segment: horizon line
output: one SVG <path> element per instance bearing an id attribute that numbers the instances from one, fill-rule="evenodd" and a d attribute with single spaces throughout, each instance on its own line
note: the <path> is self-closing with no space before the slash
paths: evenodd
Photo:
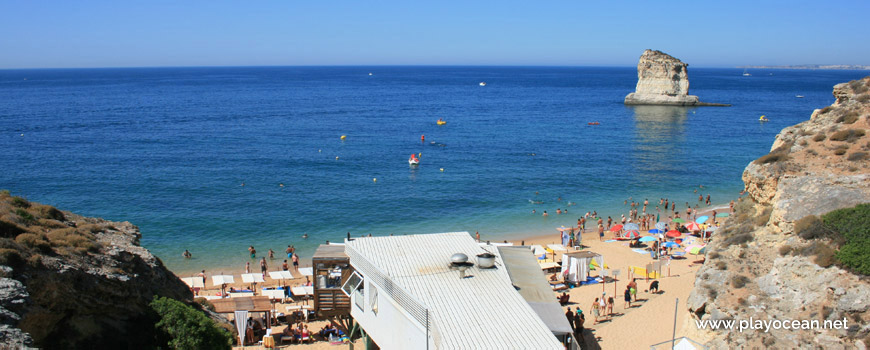
<path id="1" fill-rule="evenodd" d="M 557 65 L 535 64 L 524 65 L 512 64 L 402 64 L 331 64 L 321 65 L 314 64 L 310 65 L 192 65 L 138 66 L 116 66 L 94 67 L 29 67 L 7 68 L 0 67 L 0 71 L 7 70 L 54 70 L 77 69 L 144 69 L 167 68 L 268 68 L 291 67 L 519 67 L 540 67 L 563 68 L 636 68 L 635 65 L 628 66 L 620 65 Z M 713 68 L 726 69 L 733 68 L 735 69 L 742 68 L 742 66 L 697 66 L 696 68 Z"/>

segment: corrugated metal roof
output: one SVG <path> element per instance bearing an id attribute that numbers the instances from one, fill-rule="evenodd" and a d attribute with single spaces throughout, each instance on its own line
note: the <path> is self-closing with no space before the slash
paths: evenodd
<path id="1" fill-rule="evenodd" d="M 330 244 L 320 244 L 311 259 L 317 260 L 322 259 L 344 259 L 348 258 L 344 251 L 345 247 L 344 245 Z"/>
<path id="2" fill-rule="evenodd" d="M 440 349 L 560 349 L 564 348 L 532 308 L 514 288 L 497 249 L 479 246 L 466 231 L 450 233 L 380 237 L 363 237 L 347 243 L 396 283 L 424 304 L 430 311 L 431 319 L 440 335 Z M 456 253 L 465 253 L 469 258 L 469 262 L 477 263 L 477 255 L 488 251 L 496 255 L 496 269 L 479 269 L 476 265 L 465 271 L 466 278 L 460 279 L 459 272 L 449 269 L 450 257 Z"/>
<path id="3" fill-rule="evenodd" d="M 561 307 L 557 301 L 552 289 L 531 250 L 524 247 L 498 247 L 499 252 L 502 257 L 511 280 L 518 289 L 519 294 L 524 298 L 552 332 L 559 334 L 571 333 L 572 329 Z"/>

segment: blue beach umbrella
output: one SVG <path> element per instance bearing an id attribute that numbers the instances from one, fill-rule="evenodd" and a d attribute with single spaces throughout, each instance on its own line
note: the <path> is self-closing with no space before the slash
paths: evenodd
<path id="1" fill-rule="evenodd" d="M 655 241 L 656 239 L 655 237 L 649 236 L 645 236 L 639 239 L 640 242 L 646 242 Z"/>
<path id="2" fill-rule="evenodd" d="M 680 245 L 674 242 L 665 242 L 663 245 L 664 247 L 669 248 L 676 248 L 680 246 Z"/>
<path id="3" fill-rule="evenodd" d="M 638 230 L 640 229 L 638 224 L 634 223 L 628 223 L 623 226 L 623 229 L 627 231 Z"/>
<path id="4" fill-rule="evenodd" d="M 654 234 L 662 233 L 665 231 L 657 229 L 653 229 L 648 231 L 649 233 Z"/>
<path id="5" fill-rule="evenodd" d="M 699 224 L 702 224 L 708 220 L 710 218 L 707 216 L 703 216 L 696 218 L 695 222 Z"/>

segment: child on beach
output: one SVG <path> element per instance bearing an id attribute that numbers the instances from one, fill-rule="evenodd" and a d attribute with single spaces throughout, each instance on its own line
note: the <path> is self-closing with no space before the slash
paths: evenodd
<path id="1" fill-rule="evenodd" d="M 604 229 L 603 225 L 599 224 L 598 227 L 598 231 L 600 239 L 600 241 L 603 241 L 604 235 Z"/>
<path id="2" fill-rule="evenodd" d="M 598 323 L 598 319 L 600 315 L 600 311 L 599 298 L 595 298 L 595 300 L 592 304 L 591 309 L 592 309 L 592 313 L 595 319 L 593 324 L 597 324 Z"/>
<path id="3" fill-rule="evenodd" d="M 624 308 L 626 309 L 631 308 L 631 300 L 632 302 L 631 296 L 630 287 L 627 286 L 625 291 L 624 292 L 624 298 L 625 304 Z"/>
<path id="4" fill-rule="evenodd" d="M 609 298 L 608 296 L 607 306 L 607 310 L 608 316 L 612 317 L 613 312 L 614 300 L 614 299 L 611 295 Z"/>

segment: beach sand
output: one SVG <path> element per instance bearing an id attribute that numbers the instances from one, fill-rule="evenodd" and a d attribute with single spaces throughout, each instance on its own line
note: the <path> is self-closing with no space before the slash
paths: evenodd
<path id="1" fill-rule="evenodd" d="M 642 268 L 653 261 L 649 254 L 636 253 L 629 248 L 628 241 L 605 242 L 599 240 L 598 233 L 587 224 L 587 230 L 582 235 L 583 251 L 590 251 L 603 255 L 605 264 L 611 269 L 618 269 L 622 271 L 616 282 L 603 283 L 603 291 L 614 298 L 613 317 L 599 317 L 600 322 L 596 325 L 590 308 L 594 300 L 602 295 L 602 284 L 584 285 L 564 291 L 554 292 L 554 299 L 563 292 L 569 292 L 570 302 L 562 310 L 581 308 L 586 316 L 584 338 L 587 349 L 623 349 L 646 348 L 653 344 L 670 340 L 674 331 L 675 302 L 680 300 L 676 307 L 676 337 L 694 334 L 690 328 L 695 326 L 685 305 L 695 280 L 695 274 L 701 266 L 703 256 L 686 255 L 686 259 L 672 260 L 668 266 L 662 268 L 662 276 L 659 280 L 660 294 L 647 293 L 651 281 L 639 277 L 637 299 L 629 309 L 625 308 L 622 294 L 629 280 L 629 266 L 638 266 Z M 524 239 L 508 241 L 517 245 L 543 245 L 561 243 L 560 234 L 554 228 L 552 234 L 536 234 Z M 307 349 L 335 348 L 324 340 L 312 344 L 300 345 L 290 345 L 294 348 Z M 711 207 L 699 210 L 698 216 L 710 214 L 713 208 L 720 212 L 728 212 L 728 205 Z M 219 290 L 212 286 L 210 280 L 206 282 L 207 289 L 200 291 L 200 295 L 215 295 Z M 310 329 L 317 331 L 328 322 L 320 320 L 307 323 Z M 305 283 L 305 278 L 286 281 L 288 286 L 296 286 Z M 275 286 L 283 283 L 266 277 L 266 286 Z M 683 236 L 686 242 L 700 243 L 699 237 Z M 301 303 L 297 302 L 289 304 L 278 304 L 277 309 L 280 313 L 288 305 Z M 605 240 L 611 240 L 614 236 L 613 232 L 605 231 Z M 273 327 L 273 333 L 281 332 L 286 326 Z M 240 288 L 248 286 L 237 282 L 229 286 Z M 561 261 L 561 253 L 557 253 L 555 261 Z M 362 345 L 361 340 L 357 339 L 353 344 Z M 310 266 L 310 260 L 300 263 Z M 591 275 L 596 276 L 599 271 L 592 271 Z M 569 248 L 569 252 L 578 251 Z M 551 256 L 547 261 L 553 261 Z M 263 288 L 261 283 L 257 288 Z"/>

